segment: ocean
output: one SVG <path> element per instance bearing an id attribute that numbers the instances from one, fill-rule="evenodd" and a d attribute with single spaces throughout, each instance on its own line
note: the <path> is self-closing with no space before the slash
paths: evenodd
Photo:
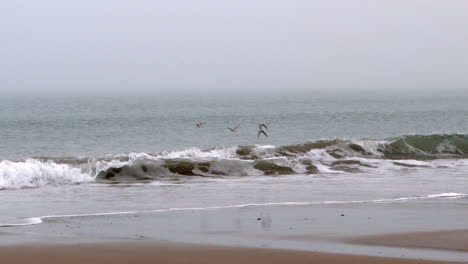
<path id="1" fill-rule="evenodd" d="M 46 220 L 75 216 L 117 215 L 182 210 L 211 210 L 252 206 L 292 206 L 314 204 L 392 203 L 419 200 L 468 204 L 468 94 L 436 94 L 302 93 L 194 93 L 129 93 L 123 94 L 28 94 L 3 96 L 0 100 L 0 227 L 42 224 Z M 265 124 L 267 136 L 258 136 L 259 124 Z M 237 133 L 226 128 L 238 126 Z M 206 122 L 200 129 L 195 124 Z"/>

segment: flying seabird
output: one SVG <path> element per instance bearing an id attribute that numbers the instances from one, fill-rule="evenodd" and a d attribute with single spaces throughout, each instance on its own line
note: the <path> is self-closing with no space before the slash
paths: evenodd
<path id="1" fill-rule="evenodd" d="M 236 132 L 237 132 L 238 127 L 239 129 L 240 124 L 239 124 L 233 128 L 229 127 L 226 128 L 230 130 L 230 131 L 235 133 Z"/>
<path id="2" fill-rule="evenodd" d="M 206 122 L 200 122 L 202 123 L 197 123 L 196 126 L 198 128 L 204 127 L 202 126 L 206 124 Z"/>
<path id="3" fill-rule="evenodd" d="M 267 138 L 268 136 L 264 130 L 262 129 L 265 128 L 268 130 L 268 128 L 265 124 L 261 123 L 263 124 L 259 124 L 258 138 L 259 136 L 260 138 L 261 134 L 264 134 Z"/>

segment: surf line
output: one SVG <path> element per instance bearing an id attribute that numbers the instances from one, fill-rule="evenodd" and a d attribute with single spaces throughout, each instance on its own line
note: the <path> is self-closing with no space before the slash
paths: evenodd
<path id="1" fill-rule="evenodd" d="M 284 206 L 285 205 L 294 206 L 317 205 L 342 204 L 373 203 L 383 203 L 402 202 L 406 201 L 424 199 L 447 198 L 454 199 L 468 197 L 468 194 L 456 193 L 441 193 L 439 194 L 434 194 L 421 196 L 405 197 L 390 199 L 361 200 L 349 201 L 327 201 L 305 202 L 284 202 L 262 203 L 255 203 L 231 205 L 222 206 L 200 207 L 174 208 L 168 208 L 151 210 L 133 211 L 99 213 L 79 214 L 57 215 L 51 215 L 27 218 L 23 219 L 24 223 L 0 224 L 0 227 L 15 227 L 28 226 L 40 224 L 49 219 L 65 218 L 86 217 L 101 216 L 124 215 L 152 213 L 161 213 L 175 211 L 202 211 L 226 209 L 250 207 Z"/>

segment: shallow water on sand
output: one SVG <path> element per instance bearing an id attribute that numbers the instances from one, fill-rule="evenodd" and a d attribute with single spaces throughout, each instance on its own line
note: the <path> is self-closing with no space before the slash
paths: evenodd
<path id="1" fill-rule="evenodd" d="M 343 204 L 372 203 L 398 203 L 416 200 L 432 202 L 451 203 L 454 199 L 467 204 L 468 200 L 465 166 L 465 170 L 449 168 L 429 169 L 404 169 L 393 174 L 355 173 L 279 176 L 273 177 L 269 176 L 222 178 L 209 179 L 198 177 L 176 181 L 166 180 L 147 183 L 110 184 L 100 183 L 84 183 L 76 185 L 50 186 L 0 191 L 0 209 L 3 213 L 0 219 L 0 224 L 22 224 L 33 223 L 28 218 L 45 216 L 78 215 L 109 213 L 120 213 L 145 212 L 156 210 L 190 209 L 197 210 L 250 206 L 286 206 Z"/>

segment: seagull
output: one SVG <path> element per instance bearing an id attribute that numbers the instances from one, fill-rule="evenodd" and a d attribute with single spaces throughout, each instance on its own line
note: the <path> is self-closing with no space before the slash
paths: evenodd
<path id="1" fill-rule="evenodd" d="M 264 130 L 262 129 L 265 128 L 268 130 L 268 128 L 265 124 L 261 123 L 263 124 L 259 124 L 258 138 L 259 136 L 260 138 L 261 134 L 264 134 L 267 138 L 268 136 Z"/>
<path id="2" fill-rule="evenodd" d="M 232 132 L 234 133 L 237 132 L 238 127 L 239 129 L 240 124 L 239 124 L 233 128 L 229 127 L 226 128 L 228 129 Z"/>
<path id="3" fill-rule="evenodd" d="M 205 126 L 206 122 L 200 122 L 202 123 L 197 123 L 196 126 L 198 128 L 202 128 L 204 124 Z"/>

